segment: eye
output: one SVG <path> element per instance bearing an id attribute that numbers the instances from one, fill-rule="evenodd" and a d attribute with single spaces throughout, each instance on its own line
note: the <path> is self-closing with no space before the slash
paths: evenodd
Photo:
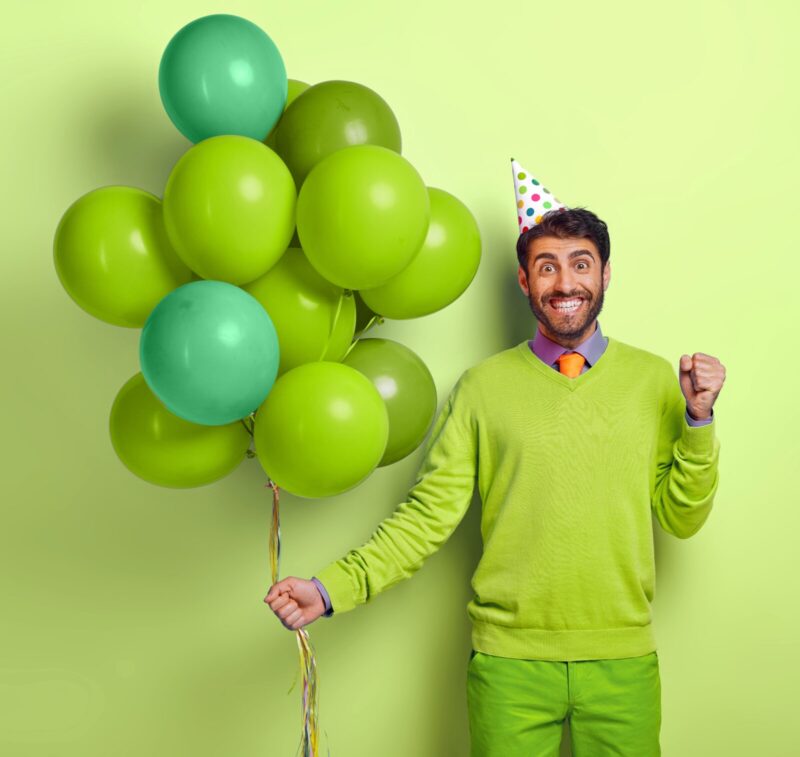
<path id="1" fill-rule="evenodd" d="M 544 264 L 540 270 L 543 271 L 544 271 L 548 268 L 552 268 L 552 265 L 550 264 Z"/>
<path id="2" fill-rule="evenodd" d="M 579 266 L 583 266 L 586 268 L 590 267 L 587 265 L 589 264 L 584 261 L 580 261 L 577 265 Z"/>

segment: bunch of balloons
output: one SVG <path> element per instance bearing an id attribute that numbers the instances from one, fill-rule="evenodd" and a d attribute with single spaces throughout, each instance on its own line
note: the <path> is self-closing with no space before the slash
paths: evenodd
<path id="1" fill-rule="evenodd" d="M 159 63 L 158 86 L 167 116 L 192 144 L 172 168 L 161 198 L 131 186 L 105 186 L 83 195 L 64 212 L 54 236 L 54 263 L 62 285 L 81 308 L 110 324 L 140 329 L 140 371 L 121 388 L 110 411 L 110 437 L 118 457 L 135 475 L 161 486 L 194 487 L 217 481 L 253 455 L 276 484 L 301 497 L 322 497 L 344 492 L 364 480 L 375 468 L 408 456 L 425 438 L 437 406 L 434 380 L 423 362 L 411 349 L 391 340 L 362 337 L 376 321 L 422 317 L 443 308 L 462 294 L 476 274 L 481 252 L 479 229 L 469 210 L 453 194 L 426 185 L 417 170 L 402 156 L 399 123 L 386 101 L 364 84 L 336 80 L 310 85 L 287 77 L 282 57 L 273 40 L 255 23 L 231 14 L 215 14 L 193 20 L 172 36 Z"/>
<path id="2" fill-rule="evenodd" d="M 477 271 L 482 247 L 478 227 L 470 211 L 451 193 L 427 185 L 401 153 L 401 129 L 389 105 L 374 90 L 352 81 L 326 81 L 313 85 L 288 79 L 281 54 L 271 38 L 254 23 L 232 14 L 213 14 L 192 21 L 171 37 L 157 71 L 159 92 L 168 117 L 192 144 L 174 165 L 161 197 L 131 186 L 105 186 L 84 194 L 65 211 L 54 234 L 54 265 L 64 289 L 83 310 L 109 324 L 140 329 L 140 370 L 121 387 L 111 407 L 109 425 L 113 449 L 126 467 L 147 482 L 170 487 L 197 487 L 223 478 L 248 457 L 258 457 L 274 491 L 270 549 L 273 585 L 278 580 L 280 547 L 278 487 L 302 497 L 324 497 L 344 492 L 363 481 L 376 467 L 400 460 L 420 445 L 430 426 L 437 404 L 435 383 L 425 363 L 410 348 L 388 339 L 362 337 L 375 322 L 422 317 L 448 305 L 465 291 Z M 303 673 L 303 750 L 306 757 L 317 755 L 316 664 L 306 629 L 297 629 Z"/>

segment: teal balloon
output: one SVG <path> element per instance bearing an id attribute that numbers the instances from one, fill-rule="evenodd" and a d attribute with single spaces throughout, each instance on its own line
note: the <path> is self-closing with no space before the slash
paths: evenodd
<path id="1" fill-rule="evenodd" d="M 389 434 L 386 448 L 378 466 L 385 466 L 405 457 L 421 444 L 433 420 L 437 405 L 437 393 L 433 376 L 421 358 L 413 351 L 404 345 L 392 340 L 381 338 L 360 338 L 341 362 L 354 368 L 367 377 L 379 392 L 387 408 L 389 423 Z"/>
<path id="2" fill-rule="evenodd" d="M 254 432 L 256 454 L 264 470 L 277 485 L 298 496 L 309 498 L 332 496 L 351 489 L 366 478 L 376 467 L 384 453 L 388 437 L 389 425 L 386 407 L 378 391 L 363 374 L 351 367 L 337 362 L 320 361 L 306 363 L 291 369 L 280 377 L 256 414 Z"/>
<path id="3" fill-rule="evenodd" d="M 265 31 L 247 19 L 231 14 L 213 14 L 196 19 L 183 27 L 172 37 L 162 55 L 158 73 L 159 92 L 166 112 L 178 130 L 191 141 L 196 143 L 213 135 L 239 135 L 263 140 L 278 122 L 287 100 L 288 82 L 285 66 L 277 46 Z"/>
<path id="4" fill-rule="evenodd" d="M 318 83 L 305 89 L 286 109 L 274 133 L 275 150 L 285 162 L 292 174 L 299 189 L 314 166 L 330 154 L 345 147 L 368 144 L 382 146 L 397 153 L 401 153 L 401 135 L 398 121 L 388 103 L 374 90 L 356 82 L 333 80 Z"/>
<path id="5" fill-rule="evenodd" d="M 147 319 L 140 337 L 140 364 L 146 383 L 167 409 L 181 418 L 197 424 L 213 426 L 226 424 L 246 417 L 257 409 L 270 391 L 276 379 L 280 359 L 278 337 L 269 315 L 258 301 L 242 289 L 226 282 L 203 280 L 186 284 L 176 289 L 161 300 Z"/>

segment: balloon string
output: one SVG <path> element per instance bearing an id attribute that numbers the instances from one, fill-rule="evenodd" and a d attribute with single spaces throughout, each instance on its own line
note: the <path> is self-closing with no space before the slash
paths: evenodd
<path id="1" fill-rule="evenodd" d="M 250 426 L 244 418 L 240 419 L 240 421 L 247 431 L 252 438 L 254 431 L 254 413 L 252 413 L 246 417 L 250 422 Z"/>
<path id="2" fill-rule="evenodd" d="M 342 358 L 343 361 L 356 344 L 373 325 L 377 323 L 379 325 L 383 323 L 385 319 L 376 313 L 367 323 L 365 327 L 357 335 L 350 345 Z"/>
<path id="3" fill-rule="evenodd" d="M 250 443 L 254 442 L 255 414 L 254 410 L 247 418 L 247 420 L 243 418 L 240 421 L 250 436 Z M 245 452 L 247 458 L 252 458 L 256 456 L 255 450 L 248 448 Z M 249 426 L 246 420 L 250 421 Z"/>
<path id="4" fill-rule="evenodd" d="M 322 352 L 318 360 L 323 360 L 329 346 L 330 341 L 332 337 L 341 311 L 343 300 L 345 296 L 352 296 L 352 290 L 347 289 L 343 289 L 337 300 L 337 307 L 331 322 L 328 335 L 325 342 Z"/>
<path id="5" fill-rule="evenodd" d="M 302 734 L 298 752 L 302 751 L 303 757 L 318 757 L 319 703 L 318 674 L 314 649 L 306 629 L 302 627 L 295 630 L 299 653 L 300 670 L 303 682 L 302 703 Z M 279 581 L 281 544 L 280 535 L 279 502 L 279 486 L 268 477 L 268 483 L 264 486 L 269 486 L 273 493 L 273 503 L 269 545 L 269 550 L 272 585 Z"/>

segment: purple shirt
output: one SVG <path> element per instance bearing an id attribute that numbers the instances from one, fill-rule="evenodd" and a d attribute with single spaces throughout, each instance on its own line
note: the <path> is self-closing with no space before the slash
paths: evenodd
<path id="1" fill-rule="evenodd" d="M 312 580 L 319 590 L 324 602 L 326 610 L 323 615 L 327 617 L 333 614 L 333 610 L 329 596 L 324 586 L 316 577 L 312 577 L 311 581 Z"/>
<path id="2" fill-rule="evenodd" d="M 602 334 L 599 321 L 597 319 L 595 331 L 581 343 L 571 350 L 553 341 L 544 335 L 538 328 L 533 339 L 528 340 L 528 344 L 534 354 L 547 364 L 559 372 L 558 358 L 562 353 L 574 351 L 580 353 L 586 359 L 580 373 L 586 372 L 598 361 L 605 351 L 608 341 Z M 311 577 L 324 601 L 326 610 L 324 614 L 326 617 L 333 614 L 333 610 L 329 596 L 323 585 L 316 577 Z M 695 420 L 688 414 L 688 407 L 685 413 L 685 419 L 690 426 L 702 426 L 711 423 L 713 419 L 713 409 L 710 418 L 702 420 Z"/>

